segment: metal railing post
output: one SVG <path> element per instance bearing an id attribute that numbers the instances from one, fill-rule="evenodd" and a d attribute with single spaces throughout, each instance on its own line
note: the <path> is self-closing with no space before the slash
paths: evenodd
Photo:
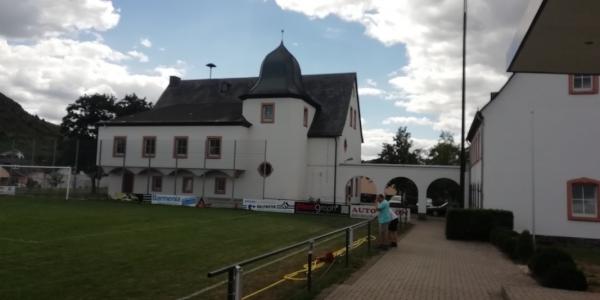
<path id="1" fill-rule="evenodd" d="M 308 263 L 307 272 L 307 288 L 309 292 L 311 290 L 312 280 L 312 259 L 314 244 L 314 240 L 310 240 L 309 243 L 307 259 L 307 265 Z"/>
<path id="2" fill-rule="evenodd" d="M 367 224 L 367 253 L 370 254 L 371 250 L 371 222 L 369 219 L 369 222 Z"/>
<path id="3" fill-rule="evenodd" d="M 228 293 L 227 300 L 240 300 L 242 292 L 242 285 L 241 281 L 242 269 L 238 264 L 234 267 L 228 270 Z"/>
<path id="4" fill-rule="evenodd" d="M 347 228 L 346 231 L 346 235 L 345 252 L 346 250 L 345 257 L 345 266 L 348 267 L 349 263 L 349 258 L 350 252 L 349 254 L 350 236 L 350 232 L 351 228 Z"/>

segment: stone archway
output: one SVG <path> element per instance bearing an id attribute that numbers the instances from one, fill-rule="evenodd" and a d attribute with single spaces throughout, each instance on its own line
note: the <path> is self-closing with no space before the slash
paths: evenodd
<path id="1" fill-rule="evenodd" d="M 385 193 L 386 197 L 399 196 L 401 197 L 403 204 L 410 208 L 412 213 L 418 213 L 419 192 L 417 184 L 413 180 L 409 178 L 400 176 L 390 179 L 386 185 L 384 193 Z"/>
<path id="2" fill-rule="evenodd" d="M 462 207 L 463 205 L 460 195 L 460 187 L 458 183 L 451 179 L 445 178 L 440 178 L 435 180 L 430 183 L 427 189 L 427 198 L 431 200 L 431 207 L 438 207 L 443 205 L 447 202 L 447 207 Z"/>

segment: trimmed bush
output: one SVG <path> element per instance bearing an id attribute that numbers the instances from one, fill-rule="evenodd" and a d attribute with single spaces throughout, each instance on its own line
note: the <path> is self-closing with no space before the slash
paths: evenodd
<path id="1" fill-rule="evenodd" d="M 534 250 L 534 244 L 532 236 L 529 231 L 525 230 L 518 237 L 516 245 L 515 252 L 516 257 L 522 262 L 528 262 L 533 254 Z"/>
<path id="2" fill-rule="evenodd" d="M 541 249 L 534 254 L 531 258 L 528 265 L 532 273 L 537 277 L 542 278 L 546 274 L 550 267 L 559 264 L 571 264 L 575 269 L 576 267 L 575 263 L 570 255 L 566 252 L 560 249 L 553 247 L 547 247 Z"/>
<path id="3" fill-rule="evenodd" d="M 547 272 L 540 278 L 540 281 L 543 286 L 562 289 L 583 291 L 587 289 L 588 285 L 586 278 L 582 271 L 578 269 L 574 264 L 566 262 L 561 262 L 548 268 Z"/>
<path id="4" fill-rule="evenodd" d="M 483 209 L 452 209 L 448 211 L 446 218 L 446 239 L 468 240 L 489 241 L 492 229 L 499 227 L 512 230 L 513 226 L 513 215 L 511 211 Z"/>

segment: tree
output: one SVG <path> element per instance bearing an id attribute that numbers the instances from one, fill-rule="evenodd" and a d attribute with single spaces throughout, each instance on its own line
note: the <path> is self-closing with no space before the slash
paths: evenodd
<path id="1" fill-rule="evenodd" d="M 96 139 L 97 133 L 96 124 L 101 121 L 106 121 L 114 119 L 116 115 L 115 110 L 115 103 L 116 99 L 113 95 L 99 94 L 92 95 L 84 95 L 80 97 L 73 103 L 67 106 L 67 115 L 63 119 L 61 126 L 61 133 L 65 136 L 78 139 Z"/>
<path id="2" fill-rule="evenodd" d="M 99 94 L 81 96 L 73 103 L 67 106 L 67 114 L 63 119 L 61 126 L 61 133 L 68 138 L 67 142 L 68 146 L 64 154 L 67 159 L 64 163 L 74 163 L 77 167 L 74 172 L 82 171 L 91 178 L 92 186 L 92 193 L 95 193 L 96 187 L 96 179 L 99 178 L 101 173 L 96 165 L 97 139 L 97 125 L 99 122 L 112 120 L 114 118 L 148 110 L 152 108 L 152 104 L 147 102 L 145 98 L 140 98 L 135 94 L 127 95 L 122 99 L 117 102 L 116 98 L 111 95 Z M 70 158 L 78 157 L 77 161 L 71 160 Z"/>
<path id="3" fill-rule="evenodd" d="M 438 143 L 430 149 L 427 163 L 434 165 L 458 165 L 460 152 L 459 146 L 454 143 L 454 138 L 452 133 L 446 131 L 442 131 L 439 138 Z"/>
<path id="4" fill-rule="evenodd" d="M 151 102 L 146 101 L 146 98 L 140 98 L 134 93 L 128 94 L 122 99 L 115 103 L 115 109 L 116 117 L 120 117 L 137 113 L 150 110 L 153 106 Z"/>
<path id="5" fill-rule="evenodd" d="M 406 127 L 399 127 L 395 136 L 394 136 L 392 144 L 384 143 L 381 153 L 371 162 L 378 163 L 401 164 L 420 164 L 420 155 L 423 151 L 419 149 L 411 151 L 413 143 L 411 139 L 411 134 L 408 132 Z"/>

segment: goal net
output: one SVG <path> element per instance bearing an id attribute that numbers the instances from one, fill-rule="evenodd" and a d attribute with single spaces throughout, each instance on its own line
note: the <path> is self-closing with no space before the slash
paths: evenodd
<path id="1" fill-rule="evenodd" d="M 69 199 L 69 195 L 74 182 L 73 183 L 74 176 L 72 176 L 71 167 L 57 166 L 42 166 L 20 165 L 0 165 L 0 196 L 12 196 L 23 195 L 53 197 L 64 197 L 64 199 Z"/>

